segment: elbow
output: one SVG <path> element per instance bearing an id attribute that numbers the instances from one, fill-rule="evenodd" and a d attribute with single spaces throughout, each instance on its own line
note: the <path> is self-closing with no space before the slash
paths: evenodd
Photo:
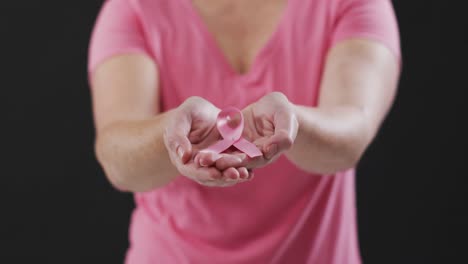
<path id="1" fill-rule="evenodd" d="M 163 186 L 162 184 L 158 185 L 156 183 L 146 180 L 142 180 L 142 178 L 153 178 L 151 177 L 146 177 L 138 176 L 137 172 L 127 166 L 123 166 L 122 159 L 126 159 L 119 156 L 118 151 L 114 148 L 112 143 L 106 142 L 106 139 L 98 137 L 95 144 L 95 154 L 98 162 L 102 168 L 107 179 L 112 186 L 117 190 L 123 192 L 141 193 L 150 191 Z"/>
<path id="2" fill-rule="evenodd" d="M 102 169 L 107 179 L 112 186 L 119 191 L 124 192 L 130 192 L 132 191 L 130 187 L 129 177 L 118 168 L 116 163 L 112 157 L 112 150 L 109 150 L 109 145 L 103 137 L 97 137 L 94 150 L 96 158 Z"/>
<path id="3" fill-rule="evenodd" d="M 343 150 L 342 154 L 340 155 L 339 159 L 334 168 L 332 168 L 332 172 L 335 173 L 345 171 L 350 169 L 354 169 L 358 164 L 362 156 L 364 151 L 364 147 L 360 146 L 352 146 L 347 149 Z"/>
<path id="4" fill-rule="evenodd" d="M 356 111 L 352 110 L 347 110 L 347 118 L 342 120 L 350 120 L 344 122 L 338 119 L 339 123 L 330 122 L 329 129 L 312 129 L 301 143 L 303 143 L 294 156 L 297 161 L 296 165 L 300 162 L 300 167 L 310 173 L 322 175 L 332 175 L 355 168 L 358 164 L 367 147 L 374 137 L 374 126 L 368 122 L 369 118 L 360 111 Z M 309 148 L 312 155 L 306 158 L 307 148 Z"/>
<path id="5" fill-rule="evenodd" d="M 348 138 L 339 145 L 337 151 L 336 160 L 334 164 L 335 166 L 331 168 L 331 172 L 334 173 L 340 172 L 356 168 L 362 157 L 366 149 L 370 142 L 371 137 L 369 132 L 368 134 L 367 130 L 359 132 L 353 136 Z"/>
<path id="6" fill-rule="evenodd" d="M 355 168 L 358 164 L 362 156 L 362 151 L 355 149 L 352 150 L 343 150 L 338 154 L 334 155 L 333 157 L 328 160 L 324 160 L 321 165 L 314 168 L 315 169 L 310 168 L 309 171 L 315 173 L 322 175 L 334 175 L 340 172 L 346 171 Z"/>
<path id="7" fill-rule="evenodd" d="M 303 167 L 298 164 L 300 168 L 308 172 L 313 174 L 326 175 L 336 175 L 337 173 L 353 169 L 357 166 L 365 150 L 366 144 L 362 143 L 358 143 L 354 142 L 350 143 L 341 142 L 340 144 L 336 144 L 333 148 L 328 149 L 328 151 L 322 152 L 322 155 L 319 155 L 313 158 L 313 162 L 309 159 L 308 161 L 302 162 Z"/>
<path id="8" fill-rule="evenodd" d="M 335 158 L 330 161 L 329 165 L 331 166 L 326 166 L 325 170 L 326 174 L 334 174 L 348 170 L 356 168 L 362 157 L 369 143 L 368 136 L 362 136 L 354 139 L 347 142 L 343 142 L 340 147 L 336 152 Z"/>

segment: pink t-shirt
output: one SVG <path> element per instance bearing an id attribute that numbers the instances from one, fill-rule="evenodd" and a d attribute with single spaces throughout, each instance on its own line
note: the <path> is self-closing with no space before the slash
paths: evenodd
<path id="1" fill-rule="evenodd" d="M 144 53 L 155 61 L 159 69 L 161 102 L 164 111 L 176 107 L 190 96 L 201 96 L 221 108 L 231 106 L 242 108 L 273 91 L 281 91 L 295 104 L 316 106 L 326 53 L 333 45 L 344 39 L 357 37 L 369 39 L 382 43 L 400 59 L 398 28 L 390 0 L 289 0 L 277 29 L 256 57 L 248 73 L 240 75 L 229 64 L 189 0 L 108 0 L 103 7 L 96 24 L 90 45 L 89 74 L 102 61 L 112 56 L 125 53 Z M 228 188 L 211 188 L 202 186 L 182 176 L 162 188 L 147 193 L 135 194 L 136 206 L 132 216 L 130 231 L 130 245 L 125 263 L 135 264 L 172 263 L 253 263 L 312 263 L 329 264 L 360 263 L 356 224 L 354 169 L 327 176 L 303 172 L 283 157 L 273 164 L 255 171 L 256 176 L 253 181 Z"/>

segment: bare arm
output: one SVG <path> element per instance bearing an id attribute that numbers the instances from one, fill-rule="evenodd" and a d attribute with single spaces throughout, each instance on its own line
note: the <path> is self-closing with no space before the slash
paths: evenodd
<path id="1" fill-rule="evenodd" d="M 174 178 L 178 173 L 177 169 L 171 163 L 163 141 L 163 136 L 165 124 L 170 117 L 172 112 L 157 115 L 159 110 L 158 79 L 156 67 L 150 59 L 142 55 L 122 55 L 108 60 L 98 66 L 92 77 L 92 90 L 97 138 L 95 148 L 98 160 L 103 167 L 109 180 L 119 189 L 134 191 L 146 191 L 164 185 Z"/>
<path id="2" fill-rule="evenodd" d="M 166 185 L 178 175 L 183 175 L 205 186 L 230 186 L 248 180 L 251 176 L 247 169 L 240 166 L 243 160 L 239 156 L 224 154 L 219 157 L 215 155 L 206 157 L 206 162 L 216 159 L 227 167 L 221 171 L 212 167 L 201 167 L 193 162 L 193 157 L 199 150 L 212 144 L 218 139 L 217 130 L 213 129 L 219 109 L 203 98 L 195 97 L 190 97 L 175 109 L 163 113 L 159 113 L 158 79 L 156 67 L 152 60 L 142 55 L 124 55 L 107 60 L 95 70 L 92 80 L 93 101 L 97 134 L 96 147 L 97 157 L 111 183 L 120 189 L 135 192 L 144 192 Z"/>
<path id="3" fill-rule="evenodd" d="M 345 41 L 336 45 L 329 53 L 326 64 L 321 87 L 318 107 L 294 106 L 299 125 L 298 133 L 292 148 L 286 154 L 289 159 L 304 170 L 317 173 L 328 174 L 354 167 L 367 147 L 375 136 L 394 99 L 399 75 L 399 69 L 396 57 L 386 48 L 382 45 L 371 41 L 354 39 Z"/>

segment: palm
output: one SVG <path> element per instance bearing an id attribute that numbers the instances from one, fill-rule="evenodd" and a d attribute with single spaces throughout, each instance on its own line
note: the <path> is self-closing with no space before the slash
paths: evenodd
<path id="1" fill-rule="evenodd" d="M 204 185 L 211 186 L 229 186 L 241 182 L 250 177 L 249 173 L 245 167 L 240 167 L 241 160 L 231 155 L 227 155 L 220 157 L 213 155 L 205 156 L 204 160 L 197 159 L 201 150 L 205 149 L 219 140 L 220 136 L 216 128 L 217 115 L 220 110 L 213 105 L 202 98 L 193 97 L 188 99 L 177 109 L 173 118 L 169 121 L 165 132 L 164 141 L 167 148 L 169 156 L 172 162 L 182 175 L 186 176 Z M 226 168 L 221 171 L 216 168 L 208 167 L 202 164 L 211 163 L 218 159 L 226 164 Z"/>
<path id="2" fill-rule="evenodd" d="M 244 116 L 244 137 L 255 144 L 263 153 L 263 157 L 255 158 L 245 165 L 250 168 L 261 167 L 277 159 L 281 153 L 285 151 L 291 147 L 297 133 L 297 121 L 293 110 L 290 103 L 284 95 L 277 93 L 272 93 L 265 96 L 257 102 L 250 105 L 242 111 Z"/>
<path id="3" fill-rule="evenodd" d="M 256 145 L 259 149 L 263 151 L 265 142 L 274 135 L 275 129 L 274 123 L 271 114 L 253 106 L 247 108 L 243 110 L 244 120 L 244 129 L 243 136 L 250 141 Z"/>
<path id="4" fill-rule="evenodd" d="M 272 93 L 265 96 L 257 102 L 246 107 L 242 112 L 244 119 L 243 137 L 257 146 L 264 155 L 255 158 L 243 159 L 241 164 L 247 168 L 251 169 L 265 166 L 275 160 L 285 151 L 289 149 L 292 145 L 296 136 L 298 127 L 297 120 L 292 105 L 283 94 L 276 93 Z M 209 119 L 209 123 L 205 118 L 203 124 L 199 126 L 194 122 L 189 136 L 190 141 L 193 145 L 195 157 L 194 161 L 201 164 L 200 160 L 207 160 L 204 165 L 209 166 L 213 165 L 220 170 L 224 170 L 228 167 L 225 161 L 210 157 L 214 153 L 210 152 L 200 152 L 200 150 L 210 146 L 219 140 L 221 137 L 215 125 L 216 119 Z M 224 152 L 237 155 L 227 155 L 230 156 L 236 156 L 241 152 L 233 147 Z"/>
<path id="5" fill-rule="evenodd" d="M 192 157 L 195 157 L 197 153 L 198 153 L 202 150 L 207 148 L 217 142 L 220 138 L 219 133 L 216 128 L 216 115 L 212 116 L 206 116 L 196 117 L 193 121 L 191 130 L 189 134 L 188 133 L 188 138 L 192 145 Z"/>

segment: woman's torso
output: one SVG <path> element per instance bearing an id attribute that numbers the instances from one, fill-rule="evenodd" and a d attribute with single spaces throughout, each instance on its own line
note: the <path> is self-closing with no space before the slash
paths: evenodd
<path id="1" fill-rule="evenodd" d="M 127 258 L 128 263 L 350 263 L 359 263 L 355 225 L 353 171 L 344 172 L 333 176 L 314 175 L 301 171 L 283 157 L 275 163 L 256 171 L 256 177 L 253 181 L 228 188 L 211 188 L 202 186 L 181 176 L 165 187 L 151 192 L 136 195 L 137 207 L 133 213 L 130 239 L 131 245 Z M 160 76 L 160 91 L 163 110 L 174 108 L 191 96 L 202 96 L 219 107 L 233 106 L 242 108 L 273 91 L 283 92 L 295 104 L 313 106 L 317 104 L 320 82 L 333 24 L 334 1 L 319 0 L 311 1 L 289 0 L 271 1 L 271 5 L 252 4 L 253 10 L 230 17 L 223 14 L 223 8 L 210 8 L 199 3 L 196 8 L 189 0 L 130 0 L 139 17 L 149 49 L 157 63 Z"/>

